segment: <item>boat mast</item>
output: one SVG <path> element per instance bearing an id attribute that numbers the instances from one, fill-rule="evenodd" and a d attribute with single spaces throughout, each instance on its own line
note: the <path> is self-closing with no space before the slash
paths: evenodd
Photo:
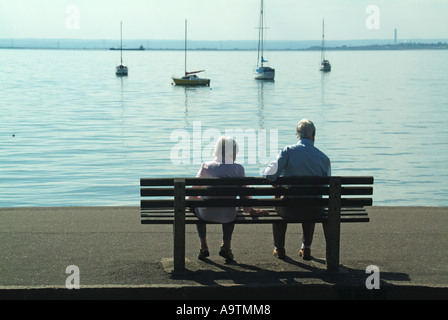
<path id="1" fill-rule="evenodd" d="M 324 20 L 323 18 L 322 25 L 322 38 L 321 53 L 321 61 L 325 60 L 324 45 Z"/>
<path id="2" fill-rule="evenodd" d="M 258 50 L 257 67 L 260 65 L 258 64 L 261 60 L 261 67 L 263 67 L 263 53 L 264 49 L 263 36 L 264 23 L 263 14 L 264 9 L 263 0 L 261 0 L 260 11 L 259 30 L 259 35 Z M 261 53 L 261 58 L 260 55 L 260 51 Z"/>
<path id="3" fill-rule="evenodd" d="M 120 44 L 121 60 L 121 65 L 123 65 L 122 52 L 122 22 L 121 20 L 120 27 Z"/>
<path id="4" fill-rule="evenodd" d="M 187 74 L 187 20 L 185 20 L 185 77 Z"/>

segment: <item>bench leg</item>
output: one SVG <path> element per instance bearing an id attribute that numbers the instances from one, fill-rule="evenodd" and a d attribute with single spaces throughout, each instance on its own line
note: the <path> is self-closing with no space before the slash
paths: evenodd
<path id="1" fill-rule="evenodd" d="M 340 248 L 340 225 L 332 223 L 329 221 L 323 224 L 324 233 L 326 242 L 326 256 L 327 272 L 339 272 L 339 266 L 340 260 L 339 256 Z"/>
<path id="2" fill-rule="evenodd" d="M 174 272 L 176 273 L 183 272 L 185 269 L 185 224 L 179 223 L 175 222 L 174 227 Z"/>
<path id="3" fill-rule="evenodd" d="M 174 183 L 175 193 L 174 198 L 175 202 L 174 213 L 174 266 L 174 272 L 177 273 L 185 271 L 185 179 L 175 179 Z"/>
<path id="4" fill-rule="evenodd" d="M 328 213 L 328 221 L 323 224 L 324 231 L 326 242 L 326 255 L 327 271 L 332 272 L 339 272 L 339 264 L 340 260 L 339 256 L 340 250 L 340 230 L 341 192 L 341 181 L 340 177 L 332 177 L 330 180 L 330 189 Z"/>

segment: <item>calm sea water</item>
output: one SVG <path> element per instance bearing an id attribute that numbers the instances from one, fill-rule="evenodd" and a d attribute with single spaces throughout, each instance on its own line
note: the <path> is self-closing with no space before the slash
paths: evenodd
<path id="1" fill-rule="evenodd" d="M 140 177 L 195 176 L 202 160 L 209 160 L 208 152 L 212 139 L 227 132 L 241 133 L 247 138 L 240 142 L 241 151 L 237 161 L 245 166 L 247 175 L 259 175 L 260 169 L 286 145 L 295 143 L 295 125 L 302 118 L 312 119 L 317 127 L 316 145 L 331 158 L 333 175 L 371 175 L 375 177 L 374 205 L 399 205 L 448 206 L 448 192 L 448 51 L 357 51 L 329 52 L 328 56 L 333 66 L 331 73 L 324 74 L 318 71 L 320 52 L 269 52 L 270 65 L 276 68 L 276 82 L 256 82 L 252 76 L 257 52 L 190 51 L 188 61 L 190 70 L 206 68 L 212 86 L 203 88 L 187 88 L 172 86 L 171 75 L 183 73 L 183 51 L 124 52 L 124 60 L 130 69 L 128 78 L 116 78 L 113 67 L 119 63 L 119 52 L 104 51 L 32 50 L 0 50 L 2 62 L 0 69 L 0 207 L 102 205 L 139 205 L 139 181 Z"/>

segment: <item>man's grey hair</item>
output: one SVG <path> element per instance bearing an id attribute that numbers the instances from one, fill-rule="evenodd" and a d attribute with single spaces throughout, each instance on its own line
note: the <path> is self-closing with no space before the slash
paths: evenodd
<path id="1" fill-rule="evenodd" d="M 297 125 L 296 130 L 296 134 L 298 139 L 309 139 L 311 140 L 315 134 L 316 130 L 314 125 L 313 122 L 307 119 L 302 119 Z"/>

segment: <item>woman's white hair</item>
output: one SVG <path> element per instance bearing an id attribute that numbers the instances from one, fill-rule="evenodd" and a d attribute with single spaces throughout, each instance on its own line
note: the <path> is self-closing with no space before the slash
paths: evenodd
<path id="1" fill-rule="evenodd" d="M 314 125 L 313 122 L 307 119 L 302 119 L 297 125 L 296 130 L 296 134 L 299 140 L 300 139 L 309 139 L 311 140 L 315 134 L 316 130 Z"/>
<path id="2" fill-rule="evenodd" d="M 226 136 L 222 136 L 217 140 L 213 154 L 215 158 L 222 161 L 222 163 L 233 163 L 237 153 L 238 153 L 239 149 L 237 142 L 231 137 Z"/>

